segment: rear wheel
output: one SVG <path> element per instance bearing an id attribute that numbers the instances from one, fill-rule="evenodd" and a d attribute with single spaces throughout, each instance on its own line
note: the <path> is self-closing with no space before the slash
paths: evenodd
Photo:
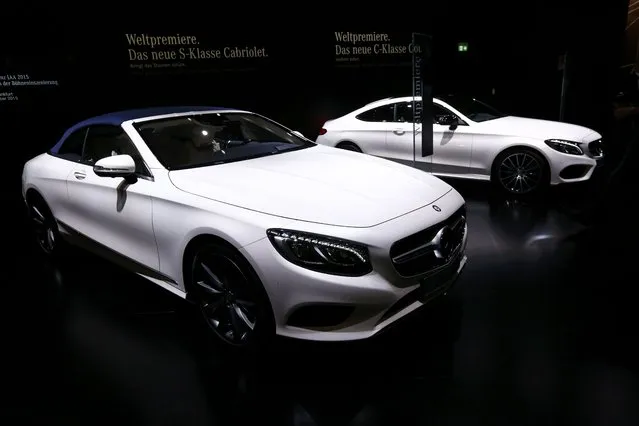
<path id="1" fill-rule="evenodd" d="M 210 331 L 227 346 L 241 348 L 263 346 L 274 334 L 274 324 L 272 311 L 268 297 L 257 276 L 245 259 L 233 249 L 217 243 L 207 243 L 198 247 L 193 255 L 190 271 L 190 289 L 194 291 L 201 315 Z"/>
<path id="2" fill-rule="evenodd" d="M 342 149 L 355 152 L 360 152 L 361 154 L 362 150 L 355 144 L 350 142 L 342 142 L 336 145 L 336 147 Z"/>
<path id="3" fill-rule="evenodd" d="M 537 193 L 548 185 L 548 169 L 546 160 L 538 153 L 534 151 L 526 149 L 517 149 L 505 152 L 499 155 L 494 164 L 492 174 L 492 180 L 503 190 L 512 195 L 527 195 Z"/>
<path id="4" fill-rule="evenodd" d="M 28 214 L 30 219 L 33 232 L 36 238 L 36 241 L 41 251 L 47 255 L 55 255 L 59 250 L 60 236 L 56 220 L 46 203 L 39 195 L 32 195 L 29 199 L 27 204 L 28 208 Z"/>

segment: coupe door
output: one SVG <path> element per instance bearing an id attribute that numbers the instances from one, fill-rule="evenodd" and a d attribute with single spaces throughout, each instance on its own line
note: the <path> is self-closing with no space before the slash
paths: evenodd
<path id="1" fill-rule="evenodd" d="M 137 151 L 126 134 L 120 127 L 110 126 L 98 126 L 90 128 L 87 136 L 81 161 L 71 171 L 67 178 L 68 195 L 72 209 L 68 224 L 81 234 L 121 255 L 124 260 L 131 260 L 157 271 L 159 267 L 158 253 L 152 223 L 152 200 L 149 194 L 154 184 Z M 128 181 L 122 178 L 98 177 L 93 170 L 93 164 L 101 158 L 119 154 L 131 154 L 138 164 L 138 171 L 136 179 Z"/>
<path id="2" fill-rule="evenodd" d="M 430 173 L 431 169 L 432 156 L 421 157 L 421 123 L 413 123 L 412 102 L 400 102 L 394 104 L 394 117 L 392 125 L 387 134 L 386 142 L 388 157 L 403 164 L 413 166 Z"/>
<path id="3" fill-rule="evenodd" d="M 453 175 L 457 175 L 469 173 L 472 154 L 473 135 L 468 125 L 463 120 L 456 118 L 456 126 L 444 125 L 440 123 L 443 117 L 457 116 L 455 114 L 441 105 L 434 103 L 433 108 L 433 145 L 432 170 L 434 174 Z"/>
<path id="4" fill-rule="evenodd" d="M 386 150 L 386 141 L 388 129 L 392 128 L 394 112 L 393 104 L 385 105 L 363 112 L 356 116 L 355 120 L 360 122 L 355 126 L 350 126 L 353 130 L 344 133 L 343 137 L 344 141 L 348 141 L 356 143 L 366 154 L 383 157 L 388 157 L 388 153 Z"/>

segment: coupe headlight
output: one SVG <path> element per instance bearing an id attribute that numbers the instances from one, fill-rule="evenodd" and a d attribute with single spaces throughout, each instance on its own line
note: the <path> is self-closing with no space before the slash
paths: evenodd
<path id="1" fill-rule="evenodd" d="M 357 243 L 320 235 L 284 229 L 268 229 L 267 236 L 280 255 L 290 262 L 307 269 L 328 274 L 348 276 L 361 276 L 371 272 L 372 268 L 367 247 Z"/>
<path id="2" fill-rule="evenodd" d="M 545 141 L 548 146 L 555 150 L 566 154 L 575 155 L 583 155 L 584 153 L 582 149 L 578 143 L 570 141 L 558 139 L 550 139 Z"/>

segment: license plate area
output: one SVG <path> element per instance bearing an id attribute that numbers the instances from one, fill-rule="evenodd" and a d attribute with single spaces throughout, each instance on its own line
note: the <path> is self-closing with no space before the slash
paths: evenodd
<path id="1" fill-rule="evenodd" d="M 465 255 L 462 255 L 441 270 L 430 276 L 423 278 L 420 282 L 420 295 L 422 299 L 427 299 L 439 292 L 444 290 L 452 284 L 465 265 L 467 259 Z"/>

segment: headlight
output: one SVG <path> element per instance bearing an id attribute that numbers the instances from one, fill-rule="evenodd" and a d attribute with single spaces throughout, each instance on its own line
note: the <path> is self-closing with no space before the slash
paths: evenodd
<path id="1" fill-rule="evenodd" d="M 558 139 L 551 139 L 544 141 L 548 146 L 555 150 L 566 154 L 577 155 L 583 155 L 584 153 L 578 143 L 570 141 Z"/>
<path id="2" fill-rule="evenodd" d="M 315 234 L 283 229 L 268 229 L 267 236 L 280 255 L 290 262 L 307 269 L 328 274 L 348 276 L 362 276 L 372 271 L 368 250 L 365 246 L 352 242 Z"/>

